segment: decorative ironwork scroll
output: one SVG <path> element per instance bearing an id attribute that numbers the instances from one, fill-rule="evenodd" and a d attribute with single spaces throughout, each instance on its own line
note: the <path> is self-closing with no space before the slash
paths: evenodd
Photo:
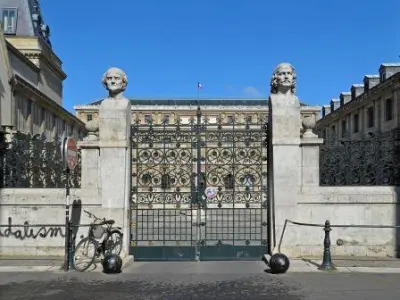
<path id="1" fill-rule="evenodd" d="M 133 204 L 132 221 L 132 248 L 137 260 L 226 259 L 260 259 L 261 253 L 265 253 L 267 241 L 266 213 L 267 203 L 267 139 L 265 129 L 266 117 L 257 113 L 250 118 L 241 114 L 233 116 L 220 115 L 216 117 L 204 116 L 199 108 L 197 114 L 184 122 L 179 117 L 174 119 L 147 120 L 147 124 L 141 124 L 137 120 L 132 127 L 132 200 Z"/>
<path id="2" fill-rule="evenodd" d="M 47 141 L 44 135 L 36 135 L 32 136 L 18 133 L 14 134 L 10 143 L 3 142 L 3 146 L 0 152 L 0 183 L 2 188 L 64 188 L 66 179 L 65 168 L 62 159 L 61 140 L 57 137 L 52 141 Z M 76 167 L 70 174 L 70 184 L 71 188 L 79 188 L 81 180 L 81 161 L 80 152 L 78 152 L 78 163 Z"/>
<path id="3" fill-rule="evenodd" d="M 400 185 L 400 135 L 398 130 L 376 134 L 367 134 L 358 139 L 334 139 L 326 140 L 324 145 L 320 146 L 320 185 L 325 186 L 345 186 L 396 185 Z"/>

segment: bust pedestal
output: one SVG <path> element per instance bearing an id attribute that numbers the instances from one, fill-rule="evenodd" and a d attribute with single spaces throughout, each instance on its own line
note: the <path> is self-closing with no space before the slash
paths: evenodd
<path id="1" fill-rule="evenodd" d="M 100 158 L 100 170 L 102 207 L 107 209 L 109 216 L 115 220 L 124 230 L 124 238 L 123 249 L 125 254 L 129 253 L 130 237 L 130 187 L 131 169 L 130 146 L 131 112 L 130 102 L 125 98 L 116 100 L 108 98 L 101 103 L 99 110 L 99 136 Z"/>
<path id="2" fill-rule="evenodd" d="M 294 219 L 296 211 L 296 204 L 301 192 L 301 160 L 300 137 L 300 104 L 298 98 L 292 94 L 284 96 L 277 94 L 271 94 L 269 101 L 269 130 L 270 134 L 269 143 L 269 153 L 268 161 L 269 167 L 268 180 L 270 181 L 269 188 L 269 199 L 271 206 L 270 229 L 271 227 L 270 235 L 275 235 L 275 240 L 279 241 L 282 231 L 286 219 Z M 273 252 L 277 252 L 276 246 Z M 288 234 L 286 232 L 285 239 Z M 270 241 L 274 240 L 272 237 Z"/>

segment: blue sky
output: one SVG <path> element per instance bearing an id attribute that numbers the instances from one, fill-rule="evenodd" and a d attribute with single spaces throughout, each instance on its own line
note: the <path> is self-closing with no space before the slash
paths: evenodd
<path id="1" fill-rule="evenodd" d="M 45 23 L 50 24 L 53 49 L 63 62 L 63 67 L 68 76 L 64 84 L 64 106 L 71 111 L 74 105 L 88 103 L 105 97 L 106 93 L 101 84 L 100 79 L 105 70 L 112 66 L 120 67 L 127 73 L 129 82 L 125 95 L 129 97 L 161 98 L 186 97 L 197 97 L 197 81 L 201 82 L 205 88 L 201 92 L 201 98 L 221 98 L 268 97 L 270 77 L 275 65 L 284 61 L 292 63 L 296 69 L 298 80 L 297 93 L 301 101 L 310 104 L 326 104 L 333 98 L 337 98 L 341 91 L 348 91 L 352 83 L 362 82 L 364 74 L 376 74 L 382 62 L 400 62 L 400 0 L 369 1 L 353 0 L 342 1 L 300 0 L 277 1 L 257 0 L 176 0 L 110 1 L 106 0 L 86 1 L 71 0 L 67 1 L 41 0 Z"/>

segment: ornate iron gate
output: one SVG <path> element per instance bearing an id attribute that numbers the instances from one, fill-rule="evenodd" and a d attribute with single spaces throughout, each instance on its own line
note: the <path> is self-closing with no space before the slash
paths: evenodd
<path id="1" fill-rule="evenodd" d="M 136 260 L 230 260 L 259 259 L 267 250 L 267 148 L 265 127 L 266 121 L 265 116 L 255 114 L 248 118 L 243 114 L 230 117 L 223 114 L 213 119 L 202 115 L 199 108 L 196 116 L 185 122 L 178 119 L 170 123 L 165 120 L 159 124 L 150 119 L 146 125 L 136 121 L 132 128 L 132 237 L 131 248 Z"/>

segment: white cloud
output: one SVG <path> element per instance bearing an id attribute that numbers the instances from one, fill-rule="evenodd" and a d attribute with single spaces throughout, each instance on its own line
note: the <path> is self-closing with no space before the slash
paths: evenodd
<path id="1" fill-rule="evenodd" d="M 261 92 L 260 92 L 254 87 L 250 86 L 243 88 L 243 92 L 244 96 L 249 97 L 260 97 L 262 96 Z"/>

